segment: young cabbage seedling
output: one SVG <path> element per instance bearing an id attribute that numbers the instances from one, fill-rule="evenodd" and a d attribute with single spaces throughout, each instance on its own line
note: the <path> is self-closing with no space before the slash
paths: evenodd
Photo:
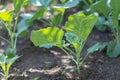
<path id="1" fill-rule="evenodd" d="M 97 17 L 94 15 L 85 16 L 84 14 L 80 12 L 81 13 L 79 13 L 69 16 L 68 20 L 65 25 L 66 32 L 65 32 L 61 29 L 60 29 L 57 27 L 50 27 L 38 30 L 33 30 L 30 37 L 31 41 L 33 42 L 35 46 L 45 47 L 48 48 L 52 46 L 56 46 L 63 50 L 66 54 L 70 56 L 72 60 L 76 65 L 78 73 L 80 73 L 80 68 L 82 65 L 84 61 L 88 55 L 88 53 L 82 60 L 81 56 L 81 52 L 83 48 L 88 36 L 92 30 L 94 25 L 97 20 Z M 67 44 L 64 39 L 63 41 L 63 36 L 67 37 L 66 38 L 67 42 Z M 69 45 L 73 47 L 74 49 L 69 48 L 68 45 L 69 42 Z"/>
<path id="2" fill-rule="evenodd" d="M 9 77 L 9 70 L 10 70 L 11 65 L 20 57 L 18 55 L 16 55 L 16 49 L 15 48 L 7 48 L 6 51 L 4 55 L 3 53 L 0 53 L 0 65 L 2 69 L 2 72 L 0 72 L 1 75 L 4 76 L 5 80 L 8 80 Z M 3 72 L 3 73 L 2 73 Z"/>
<path id="3" fill-rule="evenodd" d="M 88 36 L 92 30 L 96 21 L 97 21 L 97 17 L 94 15 L 85 16 L 83 13 L 80 13 L 76 14 L 69 16 L 68 20 L 65 25 L 65 28 L 67 32 L 65 33 L 66 39 L 70 45 L 75 49 L 73 50 L 72 51 L 69 47 L 63 46 L 62 50 L 63 49 L 68 55 L 69 52 L 72 57 L 74 54 L 74 57 L 72 58 L 75 63 L 76 64 L 78 73 L 80 73 L 79 70 L 80 72 L 80 67 L 81 67 L 84 61 L 88 55 L 88 53 L 82 60 L 81 56 L 81 52 L 84 46 L 84 45 L 86 42 Z"/>
<path id="4" fill-rule="evenodd" d="M 7 31 L 10 39 L 8 39 L 6 38 L 1 35 L 0 34 L 0 39 L 2 39 L 8 43 L 8 48 L 6 50 L 5 54 L 0 53 L 0 66 L 2 67 L 3 75 L 5 78 L 5 80 L 8 80 L 9 74 L 9 70 L 11 66 L 15 61 L 15 60 L 19 58 L 19 57 L 16 53 L 16 45 L 18 36 L 23 32 L 20 33 L 21 29 L 19 30 L 17 30 L 18 21 L 20 13 L 20 10 L 22 6 L 26 4 L 27 0 L 14 0 L 14 10 L 10 11 L 8 11 L 0 12 L 0 21 L 3 26 L 1 27 L 5 27 L 5 28 Z M 15 21 L 13 20 L 14 16 L 15 14 Z"/>
<path id="5" fill-rule="evenodd" d="M 105 44 L 107 43 L 103 44 L 99 43 L 93 46 L 99 46 L 98 50 L 100 50 L 102 47 L 107 46 L 107 54 L 108 56 L 113 58 L 119 56 L 120 54 L 120 50 L 119 52 L 120 48 L 120 30 L 119 21 L 120 7 L 119 2 L 120 4 L 120 0 L 105 0 L 107 1 L 103 0 L 99 0 L 101 1 L 98 1 L 94 4 L 91 6 L 91 10 L 93 11 L 97 11 L 98 13 L 102 15 L 102 17 L 99 17 L 97 24 L 100 25 L 102 26 L 100 27 L 107 26 L 108 26 L 112 33 L 113 33 L 114 37 L 114 41 L 108 42 L 107 45 Z M 92 48 L 87 51 L 89 52 L 93 52 L 97 50 L 95 49 L 97 48 L 93 47 Z"/>

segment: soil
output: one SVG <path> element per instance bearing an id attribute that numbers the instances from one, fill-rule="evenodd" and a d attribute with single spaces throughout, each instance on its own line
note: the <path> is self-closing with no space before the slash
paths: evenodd
<path id="1" fill-rule="evenodd" d="M 11 68 L 10 75 L 10 79 L 8 80 L 120 80 L 119 74 L 120 76 L 120 70 L 119 65 L 120 67 L 119 60 L 120 62 L 120 57 L 112 59 L 107 56 L 105 51 L 100 52 L 96 52 L 88 57 L 82 69 L 80 74 L 77 74 L 77 73 L 74 68 L 70 68 L 75 65 L 73 64 L 71 64 L 70 58 L 64 52 L 58 48 L 54 47 L 50 49 L 41 48 L 35 47 L 33 45 L 29 39 L 29 37 L 25 37 L 24 39 L 20 39 L 18 42 L 18 51 L 19 55 L 22 55 L 14 64 Z M 93 31 L 89 37 L 87 42 L 83 50 L 82 55 L 83 56 L 85 55 L 87 48 L 99 41 L 103 41 L 104 42 L 109 41 L 113 38 L 112 37 L 111 33 L 105 33 L 95 30 L 93 30 Z M 5 46 L 6 44 L 3 42 L 5 41 L 0 41 L 1 45 L 0 48 L 0 52 L 4 52 Z M 5 35 L 4 33 L 3 35 Z M 2 77 L 1 78 L 2 80 Z"/>
<path id="2" fill-rule="evenodd" d="M 17 44 L 18 54 L 22 56 L 14 63 L 10 70 L 10 76 L 9 80 L 120 80 L 120 61 L 120 57 L 114 58 L 110 58 L 106 55 L 106 51 L 98 52 L 96 52 L 87 57 L 86 61 L 81 70 L 81 72 L 79 75 L 72 66 L 76 66 L 72 63 L 71 62 L 70 57 L 66 55 L 63 51 L 56 47 L 50 48 L 52 49 L 39 48 L 34 46 L 29 39 L 29 33 L 28 36 L 19 40 Z M 88 48 L 99 41 L 104 42 L 111 41 L 113 37 L 110 32 L 101 32 L 95 29 L 94 29 L 90 35 L 86 44 L 83 50 L 81 55 L 84 56 L 85 56 L 87 48 Z M 3 53 L 7 44 L 4 41 L 0 40 L 0 52 Z M 2 30 L 4 31 L 0 31 L 0 34 L 7 37 L 6 31 Z M 1 75 L 0 77 L 0 80 L 2 79 Z M 1 29 L 1 25 L 0 27 Z"/>

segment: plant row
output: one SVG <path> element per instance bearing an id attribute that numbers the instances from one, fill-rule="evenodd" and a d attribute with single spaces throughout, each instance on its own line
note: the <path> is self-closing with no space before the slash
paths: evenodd
<path id="1" fill-rule="evenodd" d="M 47 25 L 47 28 L 43 28 L 39 26 L 40 30 L 32 30 L 30 37 L 30 39 L 33 43 L 36 46 L 48 48 L 50 48 L 53 46 L 55 46 L 59 48 L 64 51 L 67 55 L 71 57 L 71 59 L 75 64 L 77 72 L 80 73 L 80 69 L 88 55 L 96 51 L 101 51 L 105 48 L 107 47 L 107 55 L 110 57 L 116 57 L 120 55 L 120 50 L 119 52 L 120 46 L 120 28 L 119 23 L 120 5 L 120 0 L 58 0 L 60 1 L 54 0 L 10 0 L 13 2 L 14 6 L 14 10 L 6 10 L 3 8 L 0 9 L 0 24 L 2 25 L 2 29 L 6 30 L 9 36 L 9 38 L 3 37 L 3 35 L 0 35 L 0 39 L 4 40 L 8 45 L 6 49 L 5 53 L 0 53 L 0 65 L 2 69 L 2 71 L 1 75 L 3 75 L 5 79 L 6 80 L 8 80 L 9 76 L 9 71 L 11 66 L 20 56 L 20 54 L 17 54 L 17 48 L 16 48 L 19 37 L 23 38 L 24 37 L 25 37 L 27 33 L 30 26 L 36 27 L 32 24 L 37 20 Z M 103 31 L 107 29 L 107 30 L 111 31 L 114 37 L 112 41 L 108 42 L 99 42 L 93 46 L 88 49 L 85 57 L 81 57 L 81 52 L 84 46 L 89 35 L 94 27 L 98 29 Z M 21 8 L 28 9 L 26 8 L 30 6 L 35 6 L 37 10 L 35 12 L 27 13 L 21 13 Z M 69 15 L 67 21 L 65 19 L 65 14 L 68 9 L 73 9 L 73 7 L 75 7 L 79 10 L 76 13 Z M 20 21 L 20 17 L 21 15 L 22 19 Z M 64 20 L 66 22 L 63 24 Z"/>

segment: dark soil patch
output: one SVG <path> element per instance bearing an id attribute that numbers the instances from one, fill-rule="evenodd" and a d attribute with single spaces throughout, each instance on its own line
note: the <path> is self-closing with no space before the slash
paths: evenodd
<path id="1" fill-rule="evenodd" d="M 98 53 L 98 52 L 95 53 L 89 56 L 85 62 L 85 64 L 82 69 L 81 72 L 81 74 L 77 74 L 77 73 L 74 69 L 70 69 L 66 70 L 64 69 L 69 66 L 70 67 L 75 65 L 71 64 L 70 65 L 70 61 L 69 56 L 65 55 L 61 50 L 55 47 L 50 49 L 41 48 L 37 48 L 32 45 L 29 39 L 29 37 L 25 37 L 27 38 L 21 39 L 18 42 L 18 52 L 21 56 L 22 54 L 21 58 L 18 59 L 12 67 L 10 72 L 11 74 L 11 76 L 9 80 L 120 80 L 119 74 L 120 76 L 120 70 L 119 65 L 120 67 L 119 61 L 120 63 L 120 57 L 114 59 L 108 58 L 105 52 Z M 82 56 L 84 56 L 86 52 L 86 49 L 94 44 L 99 41 L 104 41 L 102 42 L 109 41 L 113 38 L 112 37 L 111 33 L 102 33 L 96 30 L 93 30 L 92 34 L 90 35 L 82 53 Z M 6 45 L 4 41 L 0 41 L 1 44 L 0 49 L 1 50 L 0 52 L 4 52 L 5 47 Z M 6 35 L 4 34 L 3 34 L 4 36 Z M 3 33 L 2 31 L 1 33 Z"/>
<path id="2" fill-rule="evenodd" d="M 120 61 L 120 57 L 114 59 L 110 58 L 108 58 L 105 52 L 98 53 L 98 52 L 95 53 L 89 56 L 85 62 L 85 64 L 81 70 L 81 74 L 77 74 L 77 72 L 73 69 L 69 69 L 65 70 L 66 67 L 70 67 L 75 65 L 71 64 L 70 63 L 69 55 L 68 57 L 64 52 L 59 49 L 55 47 L 55 48 L 48 49 L 42 48 L 37 48 L 32 45 L 29 39 L 29 36 L 27 36 L 27 37 L 23 39 L 23 38 L 19 40 L 17 44 L 18 44 L 17 49 L 18 47 L 18 52 L 21 56 L 22 55 L 15 63 L 12 67 L 10 73 L 10 79 L 8 80 L 120 80 Z M 84 56 L 86 52 L 86 49 L 99 41 L 100 41 L 104 42 L 109 41 L 113 38 L 111 34 L 112 33 L 103 33 L 96 30 L 93 30 L 92 34 L 90 35 L 81 55 Z M 0 52 L 2 52 L 3 53 L 7 44 L 3 41 L 1 39 L 0 44 Z M 8 37 L 8 36 L 5 31 L 0 31 L 0 35 L 1 34 L 4 36 Z M 1 77 L 0 77 L 0 80 L 3 78 Z M 0 27 L 1 29 L 1 25 Z"/>

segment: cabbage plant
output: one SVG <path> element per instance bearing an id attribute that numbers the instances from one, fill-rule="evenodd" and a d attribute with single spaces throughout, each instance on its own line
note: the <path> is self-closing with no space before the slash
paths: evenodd
<path id="1" fill-rule="evenodd" d="M 31 38 L 31 40 L 34 44 L 36 46 L 42 47 L 49 48 L 53 46 L 57 46 L 58 47 L 62 50 L 68 55 L 70 56 L 72 61 L 76 64 L 76 68 L 78 72 L 79 73 L 80 73 L 80 69 L 84 61 L 88 55 L 87 53 L 83 59 L 81 56 L 81 52 L 84 46 L 87 39 L 87 38 L 92 30 L 96 21 L 97 21 L 97 17 L 96 16 L 92 14 L 87 16 L 85 15 L 81 12 L 76 14 L 71 15 L 68 17 L 68 21 L 66 23 L 64 27 L 66 31 L 64 31 L 64 30 L 57 27 L 49 27 L 38 30 L 33 30 L 31 33 L 30 40 Z M 66 38 L 66 40 L 63 39 L 63 36 L 67 37 Z"/>
<path id="2" fill-rule="evenodd" d="M 4 79 L 7 80 L 8 80 L 9 76 L 9 72 L 11 65 L 21 56 L 16 55 L 16 49 L 14 48 L 7 48 L 5 54 L 1 53 L 0 54 L 0 65 L 2 69 L 2 71 L 0 73 L 3 77 L 4 75 Z"/>
<path id="3" fill-rule="evenodd" d="M 120 5 L 120 0 L 102 0 L 98 1 L 91 6 L 91 11 L 97 12 L 98 14 L 102 16 L 101 18 L 100 16 L 97 22 L 97 25 L 95 26 L 100 25 L 102 29 L 104 25 L 105 26 L 109 26 L 108 27 L 111 31 L 114 37 L 114 40 L 111 41 L 107 43 L 101 44 L 97 45 L 99 44 L 98 43 L 95 45 L 94 46 L 98 45 L 97 46 L 98 46 L 97 49 L 98 50 L 100 50 L 101 52 L 100 48 L 101 50 L 101 47 L 107 46 L 107 55 L 112 58 L 114 58 L 120 55 L 120 50 L 119 52 L 120 48 L 120 27 L 119 23 L 120 17 L 120 7 L 119 3 Z M 89 53 L 96 51 L 96 48 L 94 47 L 93 47 L 87 51 L 89 52 Z"/>
<path id="4" fill-rule="evenodd" d="M 9 72 L 10 68 L 12 65 L 19 57 L 17 53 L 16 45 L 18 37 L 21 35 L 22 35 L 23 32 L 25 28 L 24 27 L 26 26 L 21 26 L 21 28 L 18 27 L 18 22 L 20 14 L 21 8 L 22 7 L 27 5 L 27 1 L 29 0 L 14 0 L 13 2 L 14 6 L 14 10 L 9 11 L 5 10 L 6 11 L 0 11 L 0 22 L 2 26 L 2 28 L 4 28 L 6 30 L 9 37 L 9 38 L 4 37 L 1 35 L 0 34 L 0 39 L 4 40 L 8 45 L 6 49 L 5 53 L 0 53 L 0 66 L 2 69 L 1 74 L 4 76 L 5 80 L 8 80 L 9 76 Z"/>

